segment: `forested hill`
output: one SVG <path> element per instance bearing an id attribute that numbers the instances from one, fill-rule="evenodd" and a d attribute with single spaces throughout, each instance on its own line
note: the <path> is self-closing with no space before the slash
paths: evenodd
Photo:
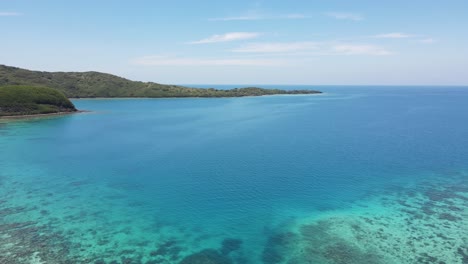
<path id="1" fill-rule="evenodd" d="M 18 116 L 42 114 L 63 113 L 69 113 L 77 111 L 73 103 L 60 92 L 54 89 L 45 87 L 25 86 L 14 85 L 10 86 L 0 86 L 0 117 L 5 116 Z"/>
<path id="2" fill-rule="evenodd" d="M 113 75 L 99 72 L 52 72 L 32 71 L 15 67 L 0 65 L 0 86 L 9 85 L 18 85 L 43 86 L 53 88 L 62 92 L 66 96 L 70 98 L 114 97 L 149 97 L 153 98 L 166 97 L 230 97 L 253 96 L 280 94 L 312 94 L 321 92 L 310 90 L 292 90 L 265 89 L 254 87 L 226 90 L 193 88 L 174 85 L 166 85 L 150 82 L 145 82 L 133 81 Z"/>

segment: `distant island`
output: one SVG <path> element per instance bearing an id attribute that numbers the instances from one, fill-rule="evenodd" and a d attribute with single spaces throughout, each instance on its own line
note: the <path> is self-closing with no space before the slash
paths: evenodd
<path id="1" fill-rule="evenodd" d="M 175 85 L 166 85 L 150 82 L 145 82 L 133 81 L 113 75 L 99 72 L 50 72 L 32 71 L 15 67 L 0 65 L 0 86 L 11 85 L 24 85 L 49 87 L 59 91 L 69 98 L 107 98 L 130 97 L 164 98 L 171 97 L 232 97 L 255 96 L 283 94 L 315 94 L 321 92 L 312 90 L 293 90 L 265 89 L 256 87 L 238 88 L 229 90 L 193 88 Z"/>
<path id="2" fill-rule="evenodd" d="M 48 114 L 69 113 L 77 112 L 77 110 L 71 101 L 62 93 L 54 89 L 45 87 L 23 86 L 2 86 L 0 89 L 0 117 L 11 116 L 40 115 Z"/>

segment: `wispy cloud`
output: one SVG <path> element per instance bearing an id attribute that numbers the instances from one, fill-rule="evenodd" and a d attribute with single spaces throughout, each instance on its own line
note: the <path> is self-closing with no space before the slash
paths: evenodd
<path id="1" fill-rule="evenodd" d="M 209 43 L 226 42 L 250 39 L 257 38 L 262 33 L 254 32 L 229 32 L 231 33 L 227 33 L 218 35 L 214 35 L 207 38 L 196 41 L 190 42 L 190 44 L 205 44 Z"/>
<path id="2" fill-rule="evenodd" d="M 413 43 L 419 43 L 430 44 L 436 42 L 436 40 L 428 36 L 420 35 L 409 34 L 400 32 L 395 32 L 391 33 L 381 34 L 371 36 L 372 38 L 387 39 L 411 39 Z"/>
<path id="3" fill-rule="evenodd" d="M 380 34 L 373 36 L 376 38 L 386 38 L 393 39 L 410 38 L 415 36 L 413 35 L 408 34 L 404 33 L 398 32 L 394 32 L 392 33 Z"/>
<path id="4" fill-rule="evenodd" d="M 5 16 L 21 16 L 22 14 L 23 13 L 13 12 L 0 12 L 0 17 Z"/>
<path id="5" fill-rule="evenodd" d="M 436 40 L 432 38 L 425 38 L 427 39 L 423 39 L 419 40 L 419 42 L 427 44 L 430 44 L 436 42 Z"/>
<path id="6" fill-rule="evenodd" d="M 254 53 L 276 53 L 293 52 L 306 51 L 315 50 L 319 48 L 318 43 L 314 42 L 287 42 L 283 43 L 252 43 L 244 45 L 236 49 L 232 50 L 233 52 Z"/>
<path id="7" fill-rule="evenodd" d="M 327 16 L 340 20 L 346 20 L 359 21 L 364 20 L 363 16 L 359 14 L 354 13 L 342 12 L 330 12 L 326 13 Z"/>
<path id="8" fill-rule="evenodd" d="M 247 44 L 233 50 L 233 52 L 266 54 L 267 53 L 280 53 L 284 56 L 301 54 L 306 55 L 366 55 L 379 56 L 392 54 L 393 53 L 383 47 L 369 44 L 354 44 L 330 42 L 280 42 L 278 43 L 255 43 Z"/>
<path id="9" fill-rule="evenodd" d="M 160 56 L 146 56 L 134 59 L 131 62 L 136 65 L 147 66 L 275 66 L 283 64 L 282 60 L 266 59 L 249 59 L 227 58 L 207 58 L 185 57 L 178 57 Z"/>
<path id="10" fill-rule="evenodd" d="M 371 45 L 348 44 L 338 44 L 340 45 L 335 45 L 331 48 L 336 54 L 351 55 L 371 55 L 375 56 L 390 55 L 393 53 L 384 48 L 379 46 Z"/>
<path id="11" fill-rule="evenodd" d="M 270 20 L 289 19 L 304 19 L 309 17 L 309 16 L 302 14 L 294 14 L 272 15 L 268 15 L 256 13 L 248 13 L 248 14 L 236 16 L 221 17 L 215 18 L 211 18 L 208 20 L 213 21 L 238 21 L 259 20 Z"/>

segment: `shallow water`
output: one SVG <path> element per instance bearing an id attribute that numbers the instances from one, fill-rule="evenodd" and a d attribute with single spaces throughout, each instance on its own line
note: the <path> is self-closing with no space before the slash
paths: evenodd
<path id="1" fill-rule="evenodd" d="M 0 263 L 311 263 L 468 263 L 468 89 L 447 87 L 319 87 L 326 94 L 305 96 L 278 96 L 208 99 L 137 99 L 75 100 L 76 107 L 93 112 L 74 115 L 0 123 Z"/>

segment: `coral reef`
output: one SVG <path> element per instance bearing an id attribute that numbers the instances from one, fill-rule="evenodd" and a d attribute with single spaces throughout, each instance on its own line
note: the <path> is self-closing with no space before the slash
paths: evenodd
<path id="1" fill-rule="evenodd" d="M 210 249 L 206 249 L 199 252 L 190 255 L 184 258 L 180 263 L 181 264 L 232 264 L 232 262 L 228 257 L 224 256 L 217 251 L 218 250 Z"/>
<path id="2" fill-rule="evenodd" d="M 226 255 L 234 251 L 236 251 L 240 249 L 242 244 L 242 240 L 241 239 L 227 238 L 222 241 L 222 247 L 220 250 L 221 254 Z"/>
<path id="3" fill-rule="evenodd" d="M 145 203 L 141 201 L 130 201 L 121 189 L 95 186 L 83 180 L 67 180 L 42 182 L 39 178 L 30 182 L 0 174 L 0 239 L 0 263 L 18 264 L 41 263 L 148 264 L 190 263 L 219 264 L 243 263 L 293 264 L 308 263 L 339 264 L 368 263 L 440 263 L 461 264 L 468 263 L 468 237 L 465 230 L 468 225 L 468 183 L 464 174 L 454 178 L 441 177 L 409 186 L 393 186 L 380 192 L 375 192 L 358 201 L 353 201 L 351 208 L 320 212 L 316 217 L 298 219 L 276 227 L 267 225 L 263 243 L 256 243 L 223 233 L 196 227 L 179 226 L 175 223 L 143 214 Z M 116 214 L 118 210 L 130 210 L 127 204 L 136 213 Z M 102 199 L 89 199 L 88 197 L 106 197 Z M 122 199 L 127 199 L 127 203 L 122 203 Z"/>

